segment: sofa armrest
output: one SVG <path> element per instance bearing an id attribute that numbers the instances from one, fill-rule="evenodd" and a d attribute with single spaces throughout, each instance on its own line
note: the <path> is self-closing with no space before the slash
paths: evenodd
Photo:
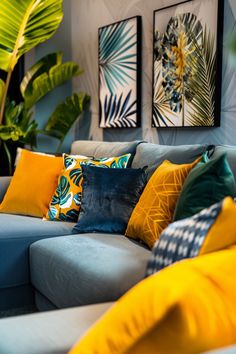
<path id="1" fill-rule="evenodd" d="M 8 176 L 4 177 L 0 177 L 0 201 L 1 203 L 7 190 L 11 181 L 12 177 Z"/>

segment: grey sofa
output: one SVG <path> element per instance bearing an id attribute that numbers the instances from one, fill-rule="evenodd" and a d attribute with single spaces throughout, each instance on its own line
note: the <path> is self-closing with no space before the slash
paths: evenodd
<path id="1" fill-rule="evenodd" d="M 146 265 L 150 252 L 146 247 L 121 235 L 93 234 L 71 235 L 74 224 L 70 223 L 44 221 L 40 219 L 26 216 L 0 214 L 0 311 L 18 307 L 30 307 L 36 303 L 38 310 L 46 310 L 98 303 L 115 300 L 144 277 Z M 151 144 L 139 141 L 126 143 L 114 143 L 87 141 L 77 141 L 72 144 L 71 153 L 92 156 L 98 158 L 106 156 L 118 156 L 130 152 L 134 156 L 131 167 L 136 168 L 148 165 L 147 171 L 149 178 L 154 170 L 165 158 L 177 163 L 189 163 L 208 149 L 206 145 L 180 146 L 176 147 Z M 0 178 L 0 183 L 1 199 L 10 182 L 10 178 Z"/>
<path id="2" fill-rule="evenodd" d="M 39 311 L 110 302 L 108 306 L 144 277 L 147 261 L 150 255 L 150 250 L 143 245 L 127 238 L 122 235 L 100 234 L 71 234 L 74 223 L 50 222 L 24 216 L 0 214 L 0 311 L 5 309 L 35 305 Z M 208 149 L 207 145 L 162 146 L 143 142 L 119 143 L 94 142 L 89 141 L 77 141 L 72 144 L 71 153 L 97 157 L 116 156 L 130 152 L 134 154 L 131 167 L 136 168 L 147 166 L 148 179 L 165 158 L 175 163 L 190 163 Z M 81 325 L 80 321 L 74 323 L 73 310 L 62 310 L 54 312 L 0 320 L 0 348 L 0 353 L 38 353 L 42 354 L 51 353 L 65 353 L 69 346 L 61 343 L 61 350 L 47 350 L 47 344 L 43 345 L 44 339 L 42 339 L 42 350 L 29 351 L 11 351 L 10 343 L 13 335 L 9 333 L 11 327 L 15 336 L 22 337 L 22 347 L 27 347 L 26 342 L 31 340 L 35 334 L 29 329 L 28 339 L 23 337 L 19 328 L 26 325 L 30 326 L 30 321 L 40 328 L 40 338 L 44 338 L 45 331 L 41 328 L 45 321 L 56 321 L 55 326 L 56 333 L 60 333 L 60 325 L 67 317 L 69 325 L 77 327 L 77 334 Z M 225 151 L 232 169 L 236 177 L 236 147 L 224 146 L 216 146 L 212 158 Z M 94 311 L 93 323 L 96 318 L 96 313 L 100 313 L 106 309 L 106 304 L 87 307 L 84 313 L 82 308 L 74 309 L 82 319 L 87 318 L 86 311 Z M 0 183 L 1 199 L 10 183 L 10 178 L 1 178 Z M 1 334 L 8 334 L 9 340 L 1 341 L 6 336 Z M 74 341 L 70 336 L 69 345 Z"/>

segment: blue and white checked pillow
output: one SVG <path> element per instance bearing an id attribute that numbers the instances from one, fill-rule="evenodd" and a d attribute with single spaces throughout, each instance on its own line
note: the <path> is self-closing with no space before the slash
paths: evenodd
<path id="1" fill-rule="evenodd" d="M 194 216 L 170 224 L 162 233 L 159 240 L 155 244 L 152 250 L 152 255 L 147 267 L 146 277 L 172 264 L 183 259 L 196 257 L 199 253 L 205 239 L 211 227 L 217 218 L 222 208 L 223 201 L 203 210 Z"/>

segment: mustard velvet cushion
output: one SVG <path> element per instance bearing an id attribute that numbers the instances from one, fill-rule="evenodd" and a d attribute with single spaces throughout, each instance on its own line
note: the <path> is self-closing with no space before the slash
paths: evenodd
<path id="1" fill-rule="evenodd" d="M 235 285 L 236 262 L 236 247 L 230 249 L 213 253 L 178 263 L 161 271 L 139 283 L 121 298 L 87 333 L 74 347 L 68 354 L 179 354 L 195 354 L 236 343 L 236 289 Z"/>
<path id="2" fill-rule="evenodd" d="M 148 264 L 147 271 L 148 276 L 175 262 L 187 258 L 191 258 L 208 253 L 223 249 L 236 243 L 236 229 L 235 225 L 236 217 L 236 205 L 231 197 L 226 197 L 223 201 L 203 210 L 192 217 L 188 218 L 172 223 L 163 231 L 159 240 L 157 241 L 152 250 L 152 256 Z"/>
<path id="3" fill-rule="evenodd" d="M 129 221 L 125 235 L 132 238 L 141 240 L 151 248 L 152 248 L 156 241 L 160 236 L 161 232 L 165 229 L 172 220 L 172 219 L 176 204 L 178 198 L 185 180 L 191 170 L 200 160 L 200 158 L 189 164 L 174 164 L 166 160 L 158 167 L 148 182 L 133 212 Z"/>
<path id="4" fill-rule="evenodd" d="M 126 168 L 129 162 L 131 154 L 127 154 L 117 157 L 113 157 L 97 159 L 94 159 L 90 157 L 81 156 L 69 155 L 64 154 L 64 169 L 61 174 L 59 178 L 58 185 L 54 194 L 51 200 L 47 214 L 46 219 L 56 221 L 60 221 L 77 222 L 81 206 L 82 190 L 83 179 L 82 174 L 82 169 L 81 164 L 84 163 L 95 166 L 107 168 Z"/>
<path id="5" fill-rule="evenodd" d="M 0 212 L 5 213 L 26 215 L 43 218 L 47 212 L 49 203 L 57 185 L 58 178 L 63 168 L 63 162 L 62 157 L 58 157 L 47 155 L 38 154 L 27 150 L 23 150 L 19 161 L 9 187 L 0 206 Z"/>

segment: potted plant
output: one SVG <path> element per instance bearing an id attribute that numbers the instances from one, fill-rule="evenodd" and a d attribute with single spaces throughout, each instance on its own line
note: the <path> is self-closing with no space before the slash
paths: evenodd
<path id="1" fill-rule="evenodd" d="M 60 140 L 59 148 L 67 133 L 72 125 L 85 109 L 88 107 L 90 99 L 88 95 L 84 93 L 75 93 L 57 106 L 49 118 L 43 130 L 39 130 L 37 122 L 33 118 L 33 109 L 35 104 L 55 88 L 74 77 L 80 75 L 82 71 L 77 63 L 71 62 L 62 63 L 62 53 L 51 53 L 41 59 L 27 71 L 21 83 L 20 88 L 22 99 L 21 103 L 16 103 L 8 98 L 8 91 L 14 69 L 21 56 L 39 44 L 50 38 L 55 32 L 59 26 L 63 17 L 62 0 L 0 0 L 0 69 L 6 73 L 4 80 L 0 77 L 0 141 L 3 145 L 8 158 L 10 175 L 12 171 L 12 157 L 8 147 L 10 142 L 16 142 L 23 145 L 27 144 L 34 148 L 37 142 L 37 133 L 43 133 L 55 137 Z"/>

